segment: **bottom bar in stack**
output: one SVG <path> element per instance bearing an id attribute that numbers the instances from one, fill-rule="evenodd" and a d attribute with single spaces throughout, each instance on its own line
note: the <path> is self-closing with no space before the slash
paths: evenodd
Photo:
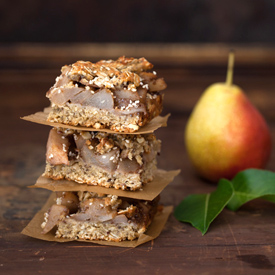
<path id="1" fill-rule="evenodd" d="M 164 188 L 180 173 L 180 170 L 170 171 L 159 170 L 150 184 L 145 185 L 144 189 L 135 192 L 97 186 L 89 186 L 66 180 L 55 180 L 43 177 L 39 177 L 35 185 L 28 186 L 32 188 L 41 188 L 53 191 L 46 203 L 23 230 L 22 234 L 35 238 L 48 241 L 61 242 L 77 241 L 86 242 L 90 242 L 104 245 L 126 247 L 134 247 L 153 240 L 158 237 L 166 223 L 169 216 L 173 210 L 173 206 L 165 206 L 159 205 L 159 195 Z"/>
<path id="2" fill-rule="evenodd" d="M 54 235 L 58 238 L 115 241 L 134 240 L 143 234 L 151 223 L 158 209 L 159 196 L 151 201 L 138 200 L 134 199 L 96 193 L 79 191 L 80 192 L 56 192 L 56 203 L 52 205 L 44 215 L 44 222 L 42 223 L 43 233 L 46 234 L 56 226 L 58 227 Z"/>
<path id="3" fill-rule="evenodd" d="M 30 237 L 47 241 L 60 242 L 68 242 L 73 241 L 88 242 L 103 245 L 123 247 L 136 247 L 140 245 L 153 240 L 159 236 L 165 225 L 169 216 L 173 210 L 173 206 L 166 206 L 162 207 L 154 205 L 154 207 L 150 206 L 151 208 L 150 213 L 156 211 L 155 215 L 150 214 L 146 216 L 144 212 L 140 216 L 140 220 L 135 220 L 140 226 L 136 226 L 136 239 L 132 240 L 111 241 L 102 239 L 97 240 L 77 237 L 74 238 L 61 236 L 56 234 L 58 229 L 58 224 L 65 222 L 65 219 L 69 218 L 72 214 L 67 214 L 63 215 L 63 222 L 62 220 L 61 209 L 62 205 L 60 201 L 64 199 L 57 199 L 55 192 L 52 192 L 46 203 L 22 231 L 22 234 Z M 54 208 L 60 208 L 60 212 L 58 211 L 55 216 L 52 216 L 52 224 L 53 228 L 47 233 L 45 228 L 50 226 L 49 222 L 50 210 L 52 205 L 59 205 Z M 132 216 L 133 220 L 130 219 L 124 214 L 128 220 L 128 223 L 133 224 L 134 229 L 134 221 L 136 217 Z M 142 200 L 131 200 L 129 201 L 142 202 L 139 206 L 149 204 Z M 68 209 L 72 207 L 75 202 L 69 200 Z M 64 193 L 62 191 L 62 196 L 70 196 L 70 192 Z M 100 222 L 99 224 L 103 224 L 112 223 L 111 220 L 109 222 L 105 221 Z M 116 228 L 117 232 L 120 232 L 119 224 L 117 223 Z M 145 229 L 144 226 L 148 227 L 144 233 L 140 233 Z M 74 211 L 78 212 L 78 205 L 77 207 L 77 211 L 75 207 Z M 146 218 L 150 217 L 150 219 L 146 222 Z M 44 228 L 42 232 L 41 223 Z M 117 211 L 116 213 L 117 217 L 119 216 Z M 47 220 L 45 224 L 45 215 Z M 119 217 L 125 220 L 123 216 Z M 124 199 L 128 202 L 128 199 L 122 198 Z M 64 207 L 63 210 L 68 211 Z M 83 222 L 79 221 L 79 225 Z M 82 230 L 86 230 L 83 226 Z M 111 234 L 107 230 L 107 234 Z M 69 230 L 73 229 L 71 226 Z M 115 218 L 117 222 L 118 218 Z"/>

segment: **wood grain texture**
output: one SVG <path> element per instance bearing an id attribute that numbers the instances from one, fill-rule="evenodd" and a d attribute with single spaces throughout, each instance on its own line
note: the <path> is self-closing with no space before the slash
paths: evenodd
<path id="1" fill-rule="evenodd" d="M 50 43 L 46 44 L 36 43 L 19 43 L 15 44 L 0 44 L 0 61 L 3 62 L 2 65 L 14 65 L 19 66 L 21 62 L 32 66 L 33 67 L 38 66 L 42 62 L 44 69 L 48 67 L 52 64 L 59 64 L 63 62 L 60 67 L 68 62 L 74 62 L 77 60 L 87 60 L 95 62 L 102 59 L 116 58 L 121 55 L 138 57 L 141 56 L 150 57 L 150 61 L 155 64 L 169 66 L 178 66 L 182 64 L 190 66 L 217 65 L 224 64 L 227 60 L 228 52 L 234 49 L 238 64 L 251 66 L 252 65 L 263 66 L 274 65 L 275 61 L 275 51 L 273 46 L 268 44 L 260 45 L 253 43 L 248 46 L 244 44 L 233 43 L 229 44 L 215 43 L 204 44 L 176 43 L 64 43 L 56 44 Z M 7 63 L 12 60 L 15 63 Z"/>
<path id="2" fill-rule="evenodd" d="M 20 234 L 21 231 L 45 202 L 51 192 L 40 189 L 28 189 L 27 185 L 32 185 L 43 171 L 45 163 L 45 147 L 50 127 L 20 120 L 19 117 L 39 111 L 50 104 L 45 97 L 46 91 L 54 82 L 60 68 L 55 66 L 55 62 L 49 64 L 42 57 L 39 66 L 32 67 L 34 61 L 28 58 L 23 61 L 28 70 L 23 69 L 20 62 L 16 65 L 16 55 L 9 59 L 10 69 L 0 68 L 0 89 L 1 93 L 0 110 L 1 147 L 0 170 L 0 274 L 74 274 L 78 272 L 82 274 L 128 274 L 129 270 L 135 274 L 275 274 L 275 204 L 259 200 L 245 204 L 237 213 L 225 209 L 213 223 L 205 236 L 188 224 L 180 223 L 171 215 L 162 233 L 156 240 L 133 249 L 100 246 L 75 242 L 59 244 L 33 239 Z M 225 80 L 226 66 L 198 64 L 191 67 L 171 62 L 167 65 L 160 57 L 155 70 L 167 80 L 168 87 L 165 93 L 165 104 L 163 114 L 171 113 L 168 123 L 168 127 L 157 130 L 156 135 L 162 142 L 162 150 L 159 160 L 159 168 L 168 170 L 181 169 L 181 173 L 162 193 L 161 200 L 163 204 L 176 206 L 187 194 L 209 192 L 214 190 L 215 186 L 202 180 L 195 175 L 187 156 L 183 140 L 184 129 L 189 115 L 195 103 L 204 89 L 212 83 Z M 275 129 L 274 64 L 267 70 L 264 63 L 258 67 L 254 64 L 250 69 L 249 62 L 236 69 L 235 83 L 242 87 L 250 99 L 264 115 L 271 129 L 273 144 L 275 140 Z M 272 155 L 267 168 L 275 172 L 275 149 L 273 148 Z"/>

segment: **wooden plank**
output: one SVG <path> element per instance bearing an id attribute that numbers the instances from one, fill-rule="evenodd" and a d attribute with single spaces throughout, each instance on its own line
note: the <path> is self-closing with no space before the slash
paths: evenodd
<path id="1" fill-rule="evenodd" d="M 241 65 L 258 65 L 275 64 L 275 48 L 269 45 L 263 45 L 251 44 L 247 45 L 229 44 L 207 44 L 161 43 L 86 43 L 54 44 L 32 44 L 24 43 L 22 44 L 11 44 L 7 45 L 3 44 L 0 45 L 0 60 L 18 62 L 22 60 L 34 63 L 43 60 L 50 62 L 56 62 L 66 60 L 74 61 L 80 59 L 90 60 L 94 62 L 102 58 L 116 58 L 123 55 L 128 56 L 136 56 L 134 57 L 144 56 L 153 62 L 170 64 L 198 65 L 203 65 L 207 64 L 218 65 L 226 63 L 228 54 L 231 49 L 235 50 L 237 62 Z"/>

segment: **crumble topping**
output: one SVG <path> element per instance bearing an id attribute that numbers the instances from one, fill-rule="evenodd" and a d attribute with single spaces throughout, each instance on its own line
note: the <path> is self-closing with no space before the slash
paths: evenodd
<path id="1" fill-rule="evenodd" d="M 152 68 L 154 66 L 144 58 L 134 59 L 136 58 L 127 58 L 123 56 L 114 61 L 115 60 L 102 60 L 98 62 L 94 63 L 87 61 L 78 61 L 71 65 L 62 67 L 62 73 L 65 72 L 66 76 L 71 80 L 80 82 L 85 85 L 89 85 L 98 87 L 113 88 L 127 83 L 128 90 L 136 91 L 136 87 L 140 87 L 141 77 L 137 74 L 143 71 L 145 71 Z"/>

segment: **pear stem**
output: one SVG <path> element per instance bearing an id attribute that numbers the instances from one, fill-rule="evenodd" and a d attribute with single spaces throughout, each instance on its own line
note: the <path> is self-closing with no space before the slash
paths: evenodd
<path id="1" fill-rule="evenodd" d="M 234 52 L 232 49 L 229 54 L 228 62 L 228 66 L 226 80 L 226 85 L 230 86 L 231 84 L 232 86 L 233 80 L 233 76 L 234 60 Z"/>

